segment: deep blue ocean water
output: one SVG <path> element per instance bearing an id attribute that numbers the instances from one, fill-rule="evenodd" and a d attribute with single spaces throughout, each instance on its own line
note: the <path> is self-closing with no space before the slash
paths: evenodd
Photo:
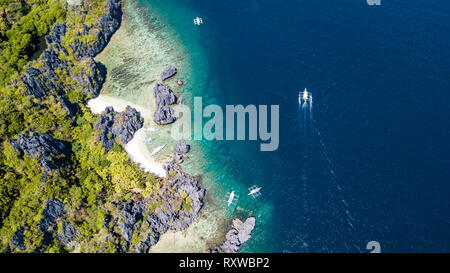
<path id="1" fill-rule="evenodd" d="M 243 251 L 273 252 L 365 252 L 368 241 L 379 241 L 382 252 L 411 252 L 450 251 L 450 46 L 450 2 L 443 0 L 381 0 L 381 6 L 368 6 L 365 0 L 250 0 L 208 1 L 204 0 L 156 1 L 144 0 L 162 13 L 195 57 L 195 47 L 200 48 L 207 65 L 193 68 L 202 75 L 203 87 L 192 90 L 193 94 L 204 96 L 204 103 L 280 105 L 280 146 L 276 152 L 259 152 L 259 141 L 212 142 L 203 143 L 212 168 L 223 170 L 235 182 L 247 187 L 256 183 L 264 188 L 261 199 L 248 205 L 258 213 L 258 202 L 272 204 L 271 216 L 258 223 L 252 239 L 244 246 Z M 317 131 L 310 126 L 308 133 L 302 129 L 297 96 L 306 86 L 314 98 L 313 123 Z M 177 6 L 190 10 L 189 21 L 177 13 Z M 192 19 L 196 16 L 202 17 L 205 23 L 200 27 L 193 26 Z M 226 176 L 219 179 L 224 187 L 233 188 Z"/>

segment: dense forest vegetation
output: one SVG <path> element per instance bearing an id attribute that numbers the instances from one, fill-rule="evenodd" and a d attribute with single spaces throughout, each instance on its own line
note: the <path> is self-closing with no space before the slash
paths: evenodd
<path id="1" fill-rule="evenodd" d="M 82 91 L 83 87 L 72 76 L 86 71 L 91 63 L 87 60 L 80 60 L 68 45 L 73 44 L 76 33 L 83 32 L 83 25 L 94 26 L 105 10 L 106 1 L 92 0 L 85 0 L 82 7 L 68 7 L 65 1 L 53 0 L 1 0 L 0 9 L 0 36 L 1 46 L 0 67 L 0 161 L 0 251 L 51 252 L 74 251 L 117 251 L 115 246 L 121 238 L 104 235 L 109 233 L 106 219 L 117 216 L 120 205 L 131 199 L 151 197 L 155 200 L 154 208 L 158 207 L 158 193 L 163 181 L 149 173 L 142 171 L 138 165 L 131 161 L 121 145 L 116 143 L 110 152 L 105 153 L 105 148 L 100 144 L 95 125 L 100 116 L 90 112 L 84 103 L 92 95 Z M 21 77 L 28 66 L 43 67 L 42 58 L 32 59 L 43 39 L 58 22 L 64 22 L 68 27 L 62 43 L 68 53 L 58 56 L 67 63 L 69 68 L 57 70 L 59 83 L 65 90 L 48 94 L 38 99 L 27 92 Z M 61 154 L 53 159 L 63 162 L 53 169 L 45 169 L 37 158 L 20 152 L 11 145 L 21 135 L 28 137 L 38 136 L 46 133 L 69 148 L 70 152 Z M 56 237 L 63 227 L 61 222 L 51 227 L 55 232 L 42 232 L 46 205 L 52 198 L 65 203 L 65 212 L 64 221 L 74 226 L 77 231 L 77 244 L 63 245 Z M 70 118 L 61 101 L 61 93 L 76 107 L 75 113 Z M 88 33 L 82 43 L 92 43 L 96 36 Z M 22 242 L 23 247 L 16 247 L 11 242 L 13 238 Z M 185 207 L 191 201 L 185 196 L 180 196 Z M 133 242 L 139 243 L 136 232 L 133 236 Z"/>
<path id="2" fill-rule="evenodd" d="M 8 82 L 20 73 L 33 55 L 44 35 L 48 34 L 52 26 L 58 21 L 64 20 L 66 12 L 62 5 L 56 1 L 32 0 L 28 1 L 12 0 L 2 0 L 0 11 L 0 46 L 1 50 L 0 61 L 1 70 L 0 75 L 0 84 L 3 85 Z"/>

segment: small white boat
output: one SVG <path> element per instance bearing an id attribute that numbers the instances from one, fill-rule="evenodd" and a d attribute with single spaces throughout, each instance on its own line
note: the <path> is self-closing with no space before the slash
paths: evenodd
<path id="1" fill-rule="evenodd" d="M 233 191 L 228 193 L 227 193 L 225 197 L 225 201 L 226 201 L 228 207 L 232 205 L 236 205 L 238 200 L 239 196 L 238 197 L 235 193 L 235 191 Z"/>
<path id="2" fill-rule="evenodd" d="M 202 18 L 196 17 L 194 20 L 194 24 L 196 25 L 200 25 L 204 23 L 203 22 Z"/>
<path id="3" fill-rule="evenodd" d="M 255 198 L 261 195 L 261 192 L 260 192 L 262 188 L 256 185 L 253 186 L 249 188 L 249 192 L 248 195 L 253 197 L 254 198 Z"/>
<path id="4" fill-rule="evenodd" d="M 151 155 L 152 156 L 156 154 L 162 150 L 166 145 L 167 144 L 164 144 L 154 149 Z"/>
<path id="5" fill-rule="evenodd" d="M 310 101 L 312 100 L 312 96 L 311 93 L 308 92 L 306 88 L 305 88 L 303 92 L 299 92 L 298 98 L 299 102 L 299 104 L 302 104 L 302 102 Z"/>

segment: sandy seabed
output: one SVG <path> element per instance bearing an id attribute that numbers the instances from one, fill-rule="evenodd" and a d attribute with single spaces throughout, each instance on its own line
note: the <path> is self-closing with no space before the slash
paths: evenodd
<path id="1" fill-rule="evenodd" d="M 158 14 L 153 14 L 154 19 L 147 19 L 148 13 L 144 13 L 142 7 L 134 0 L 125 0 L 123 7 L 124 14 L 121 26 L 103 52 L 97 56 L 96 60 L 102 62 L 107 68 L 108 74 L 100 95 L 96 98 L 88 101 L 88 106 L 92 112 L 100 114 L 106 107 L 111 106 L 117 111 L 124 111 L 127 106 L 131 106 L 141 113 L 144 120 L 144 126 L 136 132 L 133 138 L 125 147 L 131 159 L 137 163 L 145 170 L 161 177 L 165 177 L 166 173 L 163 167 L 172 157 L 175 140 L 170 137 L 170 125 L 160 126 L 153 122 L 153 114 L 156 109 L 156 105 L 153 93 L 153 86 L 160 81 L 160 75 L 164 68 L 170 65 L 175 65 L 179 69 L 179 74 L 167 82 L 176 93 L 181 91 L 174 83 L 177 77 L 190 77 L 191 68 L 187 57 L 188 53 L 176 39 L 172 39 L 173 33 L 169 26 L 164 24 Z M 205 198 L 205 204 L 200 213 L 199 217 L 184 231 L 169 231 L 162 235 L 157 244 L 151 248 L 150 252 L 204 252 L 209 248 L 217 245 L 225 239 L 225 233 L 229 227 L 229 222 L 211 199 Z M 187 161 L 197 161 L 203 157 L 200 146 L 191 141 L 192 150 Z M 163 145 L 168 145 L 152 157 L 152 151 Z M 158 22 L 155 26 L 147 25 L 146 22 Z M 154 141 L 146 143 L 150 136 Z M 211 180 L 207 173 L 204 178 Z M 174 105 L 175 113 L 178 107 Z"/>

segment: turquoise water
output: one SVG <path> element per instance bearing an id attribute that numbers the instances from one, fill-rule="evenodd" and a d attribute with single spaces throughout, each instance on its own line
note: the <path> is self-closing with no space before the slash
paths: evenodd
<path id="1" fill-rule="evenodd" d="M 204 42 L 209 36 L 207 28 L 199 29 L 191 22 L 197 13 L 176 1 L 125 1 L 124 22 L 105 50 L 96 58 L 107 66 L 108 72 L 101 94 L 121 100 L 146 109 L 152 114 L 155 109 L 153 90 L 154 84 L 160 81 L 160 74 L 167 65 L 175 65 L 179 72 L 176 77 L 167 83 L 182 100 L 185 105 L 192 106 L 193 96 L 202 96 L 203 105 L 214 104 L 222 105 L 225 92 L 218 82 L 210 62 L 214 59 L 211 45 Z M 225 233 L 231 228 L 232 220 L 238 217 L 242 220 L 251 215 L 257 218 L 254 238 L 241 249 L 245 251 L 266 251 L 269 240 L 265 239 L 270 229 L 273 206 L 263 198 L 257 199 L 247 196 L 248 188 L 266 176 L 264 168 L 258 168 L 258 159 L 251 153 L 257 147 L 257 143 L 233 142 L 229 143 L 214 141 L 190 141 L 192 148 L 182 167 L 185 171 L 194 176 L 201 175 L 201 185 L 207 189 L 206 203 L 199 221 L 191 227 L 186 238 L 176 237 L 160 241 L 156 248 L 155 252 L 190 251 L 206 251 L 206 248 L 216 246 L 225 239 Z M 168 145 L 154 157 L 157 161 L 166 162 L 170 159 L 175 140 L 170 137 L 170 126 L 158 126 L 153 123 L 152 116 L 145 116 L 144 128 L 147 136 L 156 139 L 146 144 L 149 152 L 164 144 Z M 239 197 L 237 206 L 226 207 L 225 194 L 234 190 Z M 175 79 L 181 79 L 186 83 L 181 87 L 176 85 Z M 156 127 L 156 131 L 146 130 Z"/>
<path id="2" fill-rule="evenodd" d="M 200 0 L 170 1 L 146 1 L 160 12 L 177 34 L 177 38 L 192 56 L 193 94 L 203 96 L 204 103 L 233 104 L 280 104 L 280 149 L 272 153 L 261 153 L 256 142 L 202 142 L 208 167 L 223 190 L 233 189 L 242 192 L 253 183 L 264 187 L 261 200 L 242 200 L 237 205 L 261 213 L 253 239 L 244 247 L 246 251 L 337 252 L 366 251 L 367 241 L 379 241 L 384 252 L 449 251 L 450 188 L 448 184 L 450 152 L 448 142 L 450 135 L 449 113 L 450 63 L 450 6 L 447 1 L 436 0 L 424 1 L 382 1 L 381 6 L 368 6 L 365 0 L 319 1 L 297 0 L 204 1 Z M 314 94 L 314 124 L 319 132 L 302 130 L 298 114 L 297 92 L 306 87 Z M 195 16 L 203 17 L 204 24 L 197 28 L 191 22 Z"/>
<path id="3" fill-rule="evenodd" d="M 450 83 L 450 6 L 444 1 L 383 1 L 380 7 L 368 6 L 364 0 L 318 1 L 251 0 L 247 1 L 157 0 L 126 1 L 130 25 L 126 32 L 115 34 L 105 61 L 109 74 L 104 92 L 151 108 L 153 81 L 157 81 L 163 68 L 168 65 L 178 66 L 180 73 L 176 75 L 188 83 L 178 88 L 173 81 L 169 83 L 185 104 L 192 105 L 193 96 L 202 96 L 204 105 L 251 104 L 280 105 L 280 147 L 275 153 L 260 152 L 258 141 L 191 141 L 193 151 L 183 167 L 191 174 L 202 175 L 202 184 L 208 191 L 201 230 L 210 230 L 190 239 L 204 241 L 210 246 L 221 241 L 233 218 L 255 215 L 257 220 L 253 236 L 241 250 L 251 252 L 364 252 L 368 241 L 379 241 L 383 252 L 448 251 L 450 244 L 449 162 L 450 116 L 448 104 Z M 298 91 L 307 87 L 314 98 L 314 119 L 305 126 L 297 100 Z M 236 207 L 227 208 L 223 200 L 225 193 L 235 189 L 240 198 Z M 247 188 L 254 184 L 262 185 L 264 195 L 255 200 L 246 196 Z M 158 144 L 172 141 L 160 131 Z M 199 27 L 191 22 L 198 15 L 205 23 Z M 162 160 L 167 154 L 167 150 L 157 157 Z"/>
<path id="4" fill-rule="evenodd" d="M 204 140 L 200 142 L 203 154 L 201 160 L 194 150 L 193 160 L 184 163 L 183 169 L 202 175 L 203 181 L 207 188 L 211 197 L 209 201 L 214 203 L 215 209 L 220 210 L 227 219 L 223 230 L 230 229 L 231 219 L 238 217 L 244 219 L 252 214 L 258 221 L 252 239 L 241 248 L 243 252 L 260 252 L 269 251 L 271 242 L 270 237 L 273 223 L 271 218 L 273 207 L 271 203 L 263 197 L 256 199 L 247 196 L 248 188 L 269 176 L 268 170 L 259 164 L 259 143 L 241 142 L 208 141 Z M 151 9 L 162 15 L 166 23 L 175 30 L 175 34 L 170 38 L 181 42 L 189 53 L 189 64 L 191 68 L 190 77 L 186 79 L 188 85 L 185 89 L 186 97 L 185 104 L 192 105 L 194 96 L 202 97 L 203 105 L 216 104 L 224 106 L 227 97 L 227 87 L 218 82 L 217 71 L 214 66 L 219 53 L 215 49 L 216 43 L 220 43 L 220 39 L 207 24 L 197 27 L 192 22 L 193 18 L 199 16 L 198 12 L 181 1 L 164 1 L 141 1 L 144 3 L 148 3 Z M 226 193 L 232 191 L 233 189 L 239 197 L 236 207 L 227 208 L 224 200 Z M 204 22 L 208 22 L 209 18 L 203 17 Z"/>

